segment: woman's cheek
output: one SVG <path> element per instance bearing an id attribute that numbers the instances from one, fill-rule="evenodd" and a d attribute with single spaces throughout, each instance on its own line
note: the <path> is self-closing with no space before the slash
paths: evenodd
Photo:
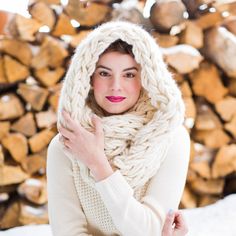
<path id="1" fill-rule="evenodd" d="M 141 89 L 141 83 L 139 82 L 135 82 L 131 87 L 130 85 L 129 91 L 136 94 L 139 93 L 140 93 Z"/>
<path id="2" fill-rule="evenodd" d="M 94 92 L 97 93 L 103 93 L 105 90 L 105 86 L 101 84 L 97 83 L 95 84 L 94 85 Z"/>

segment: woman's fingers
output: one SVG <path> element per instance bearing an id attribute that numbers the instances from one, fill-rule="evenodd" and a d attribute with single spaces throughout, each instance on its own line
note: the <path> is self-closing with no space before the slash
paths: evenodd
<path id="1" fill-rule="evenodd" d="M 58 128 L 59 132 L 61 133 L 64 138 L 69 139 L 73 138 L 74 135 L 73 132 L 72 132 L 65 128 L 61 125 L 59 125 Z"/>
<path id="2" fill-rule="evenodd" d="M 179 211 L 174 211 L 176 212 L 170 211 L 167 215 L 163 228 L 162 232 L 162 236 L 183 236 L 187 234 L 188 230 L 187 225 L 181 212 Z"/>
<path id="3" fill-rule="evenodd" d="M 94 115 L 92 117 L 92 121 L 95 127 L 95 133 L 98 137 L 102 137 L 103 139 L 103 126 L 101 120 L 98 116 Z"/>
<path id="4" fill-rule="evenodd" d="M 174 222 L 174 219 L 175 215 L 173 211 L 171 211 L 167 214 L 166 219 L 163 227 L 162 234 L 162 235 L 167 236 L 171 236 L 173 232 L 173 228 L 172 226 Z"/>
<path id="5" fill-rule="evenodd" d="M 188 231 L 187 225 L 183 215 L 179 210 L 177 213 L 176 211 L 174 223 L 175 223 L 175 228 L 178 229 L 182 229 L 182 232 L 187 233 Z"/>
<path id="6" fill-rule="evenodd" d="M 183 224 L 181 223 L 185 223 L 184 222 L 182 215 L 181 216 L 180 212 L 176 212 L 175 216 L 175 220 L 176 228 L 178 228 Z"/>
<path id="7" fill-rule="evenodd" d="M 64 136 L 60 134 L 59 136 L 59 140 L 63 145 L 64 150 L 70 151 L 71 147 L 71 143 L 70 143 L 69 139 L 65 138 Z"/>
<path id="8" fill-rule="evenodd" d="M 63 137 L 60 133 L 59 135 L 59 141 L 62 143 L 64 143 Z"/>
<path id="9" fill-rule="evenodd" d="M 65 121 L 69 130 L 73 131 L 71 132 L 76 131 L 81 128 L 81 125 L 77 122 L 73 120 L 67 111 L 63 110 L 62 109 L 62 114 Z"/>

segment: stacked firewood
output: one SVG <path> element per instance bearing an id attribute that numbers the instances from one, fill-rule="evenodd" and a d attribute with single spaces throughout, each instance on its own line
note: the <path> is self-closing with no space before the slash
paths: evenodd
<path id="1" fill-rule="evenodd" d="M 185 125 L 191 134 L 191 155 L 187 180 L 181 203 L 182 208 L 197 207 L 207 205 L 236 190 L 236 66 L 234 66 L 236 54 L 236 1 L 224 0 L 196 0 L 192 1 L 184 0 L 158 0 L 152 5 L 149 18 L 144 18 L 142 11 L 148 7 L 147 2 L 135 0 L 107 0 L 93 1 L 71 0 L 67 1 L 53 0 L 31 0 L 29 4 L 29 13 L 31 17 L 27 18 L 17 14 L 10 14 L 2 12 L 9 20 L 0 39 L 0 228 L 4 229 L 14 227 L 19 225 L 48 223 L 47 207 L 46 174 L 46 159 L 47 147 L 50 141 L 57 133 L 56 124 L 57 109 L 62 80 L 70 62 L 70 58 L 79 42 L 96 26 L 103 22 L 118 19 L 127 20 L 144 26 L 156 39 L 161 48 L 164 58 L 180 88 L 186 105 L 186 114 Z"/>
<path id="2" fill-rule="evenodd" d="M 156 33 L 158 42 L 163 48 L 164 58 L 172 70 L 175 77 L 182 91 L 186 107 L 186 116 L 185 125 L 190 129 L 192 145 L 190 162 L 187 181 L 181 203 L 181 207 L 186 208 L 204 206 L 212 203 L 230 193 L 236 192 L 236 80 L 236 68 L 235 64 L 236 54 L 236 1 L 178 1 L 166 0 L 155 4 L 152 8 L 151 20 L 158 32 Z M 188 13 L 190 17 L 187 20 L 183 17 Z"/>

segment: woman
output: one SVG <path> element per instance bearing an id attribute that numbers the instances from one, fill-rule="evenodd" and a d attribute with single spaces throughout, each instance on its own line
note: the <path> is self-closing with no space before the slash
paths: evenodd
<path id="1" fill-rule="evenodd" d="M 164 223 L 168 226 L 177 221 L 175 216 L 171 223 L 166 220 L 166 215 L 170 208 L 177 209 L 181 198 L 186 178 L 189 157 L 190 141 L 188 133 L 183 126 L 184 114 L 184 106 L 179 89 L 166 68 L 155 40 L 144 30 L 139 26 L 126 22 L 110 22 L 102 25 L 89 34 L 79 45 L 73 58 L 65 79 L 61 93 L 58 112 L 58 129 L 60 134 L 55 136 L 48 147 L 47 169 L 49 218 L 53 233 L 57 236 L 62 235 L 103 235 L 144 236 L 161 235 Z"/>

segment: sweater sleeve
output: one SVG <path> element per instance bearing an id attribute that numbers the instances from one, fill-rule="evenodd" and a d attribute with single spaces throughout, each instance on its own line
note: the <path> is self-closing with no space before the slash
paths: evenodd
<path id="1" fill-rule="evenodd" d="M 160 236 L 167 212 L 171 209 L 176 210 L 179 205 L 185 184 L 188 167 L 190 152 L 190 138 L 186 129 L 182 126 L 175 131 L 174 137 L 174 141 L 168 152 L 167 156 L 161 166 L 157 173 L 151 180 L 147 189 L 146 193 L 141 202 L 137 201 L 133 196 L 133 190 L 118 170 L 111 175 L 111 176 L 96 183 L 95 186 L 101 197 L 112 218 L 114 223 L 123 236 L 128 236 L 132 235 L 141 236 L 145 235 L 150 236 Z"/>
<path id="2" fill-rule="evenodd" d="M 48 202 L 48 206 L 49 222 L 51 226 L 52 231 L 54 236 L 79 236 L 86 236 L 90 235 L 87 229 L 87 222 L 84 214 L 82 210 L 80 202 L 76 192 L 75 186 L 73 181 L 72 164 L 68 157 L 63 152 L 62 146 L 59 142 L 59 135 L 57 134 L 51 141 L 48 147 L 47 152 L 47 180 Z"/>

